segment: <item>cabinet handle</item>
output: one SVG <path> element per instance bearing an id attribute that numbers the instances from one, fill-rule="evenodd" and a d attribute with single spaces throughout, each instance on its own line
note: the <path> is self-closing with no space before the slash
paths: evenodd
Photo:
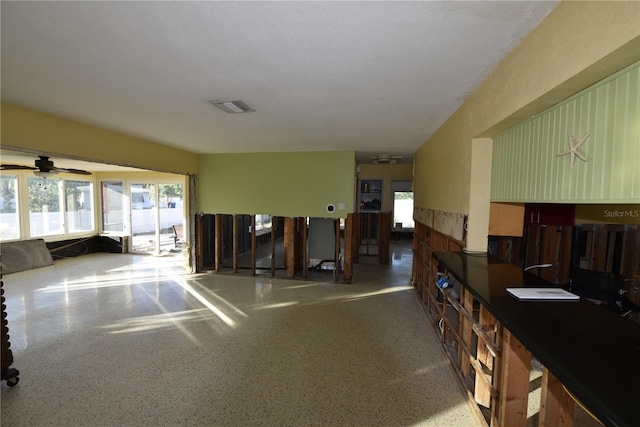
<path id="1" fill-rule="evenodd" d="M 540 211 L 538 211 L 537 222 L 538 223 L 540 223 Z"/>

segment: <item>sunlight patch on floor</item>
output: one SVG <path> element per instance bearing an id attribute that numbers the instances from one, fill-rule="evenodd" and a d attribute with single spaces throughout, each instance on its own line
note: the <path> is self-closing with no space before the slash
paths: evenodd
<path id="1" fill-rule="evenodd" d="M 99 329 L 104 329 L 108 330 L 110 334 L 117 334 L 136 333 L 153 331 L 171 329 L 190 322 L 210 319 L 212 315 L 206 308 L 196 309 L 179 312 L 171 312 L 125 319 L 121 321 L 99 327 Z"/>

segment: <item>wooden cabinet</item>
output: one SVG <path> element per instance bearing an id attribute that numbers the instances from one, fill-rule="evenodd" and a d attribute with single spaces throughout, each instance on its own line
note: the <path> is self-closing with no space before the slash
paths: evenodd
<path id="1" fill-rule="evenodd" d="M 382 180 L 360 180 L 359 197 L 359 208 L 360 212 L 374 212 L 381 211 L 382 207 Z"/>

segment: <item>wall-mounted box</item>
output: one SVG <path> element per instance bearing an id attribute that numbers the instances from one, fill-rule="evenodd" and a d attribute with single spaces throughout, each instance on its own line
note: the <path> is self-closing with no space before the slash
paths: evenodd
<path id="1" fill-rule="evenodd" d="M 488 234 L 492 236 L 508 236 L 521 237 L 523 234 L 525 208 L 523 204 L 496 203 L 492 202 L 490 205 L 489 230 Z"/>

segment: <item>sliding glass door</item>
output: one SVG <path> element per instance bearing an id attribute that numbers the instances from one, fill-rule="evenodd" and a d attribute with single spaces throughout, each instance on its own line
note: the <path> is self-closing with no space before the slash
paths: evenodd
<path id="1" fill-rule="evenodd" d="M 152 183 L 130 183 L 131 217 L 131 252 L 157 253 L 175 253 L 182 252 L 184 215 L 183 204 L 183 183 Z"/>
<path id="2" fill-rule="evenodd" d="M 131 229 L 131 252 L 160 253 L 159 245 L 158 226 L 157 216 L 158 216 L 156 200 L 156 184 L 150 183 L 130 183 L 130 207 Z"/>

